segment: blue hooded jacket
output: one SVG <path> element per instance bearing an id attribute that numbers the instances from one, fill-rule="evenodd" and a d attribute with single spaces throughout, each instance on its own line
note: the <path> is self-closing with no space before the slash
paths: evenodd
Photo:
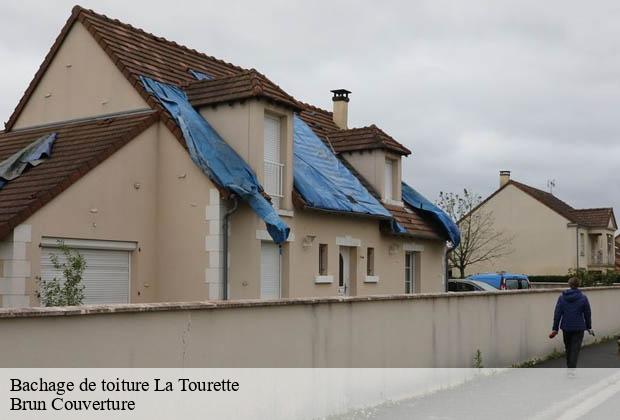
<path id="1" fill-rule="evenodd" d="M 588 330 L 592 328 L 591 321 L 591 310 L 589 302 L 586 296 L 578 289 L 567 289 L 562 293 L 558 299 L 555 309 L 553 326 L 552 331 L 558 331 L 558 327 L 567 332 L 580 331 Z"/>

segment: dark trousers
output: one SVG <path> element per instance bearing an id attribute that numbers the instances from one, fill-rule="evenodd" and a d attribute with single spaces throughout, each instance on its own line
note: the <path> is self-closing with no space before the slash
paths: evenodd
<path id="1" fill-rule="evenodd" d="M 582 342 L 584 335 L 584 331 L 563 331 L 563 340 L 565 345 L 566 355 L 566 362 L 568 368 L 576 368 L 579 354 L 581 348 Z"/>

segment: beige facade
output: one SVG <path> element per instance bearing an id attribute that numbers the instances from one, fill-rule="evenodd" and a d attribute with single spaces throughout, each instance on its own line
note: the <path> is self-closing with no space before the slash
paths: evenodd
<path id="1" fill-rule="evenodd" d="M 16 129 L 54 122 L 133 110 L 149 108 L 146 103 L 109 58 L 80 22 L 75 22 L 71 29 L 21 113 L 14 126 Z"/>
<path id="2" fill-rule="evenodd" d="M 344 158 L 353 165 L 356 169 L 372 186 L 379 194 L 383 202 L 390 204 L 402 205 L 402 188 L 401 184 L 402 168 L 401 156 L 386 151 L 382 149 L 373 149 L 368 151 L 360 151 L 343 153 Z M 392 178 L 391 185 L 392 193 L 390 198 L 386 190 L 386 178 L 390 171 L 386 171 L 386 161 L 392 162 L 392 169 L 391 174 Z"/>
<path id="3" fill-rule="evenodd" d="M 569 271 L 578 268 L 590 270 L 598 270 L 605 269 L 614 262 L 608 259 L 606 237 L 614 233 L 616 227 L 612 225 L 607 229 L 595 229 L 582 226 L 568 219 L 514 185 L 504 178 L 504 186 L 481 206 L 476 210 L 490 213 L 494 222 L 493 227 L 496 231 L 504 232 L 506 238 L 511 238 L 510 252 L 502 257 L 488 262 L 473 264 L 467 268 L 466 275 L 483 272 L 505 271 L 530 275 L 566 275 Z M 605 255 L 597 265 L 596 255 Z"/>
<path id="4" fill-rule="evenodd" d="M 191 160 L 189 154 L 164 123 L 159 122 L 150 127 L 31 216 L 14 230 L 14 234 L 0 243 L 2 274 L 0 278 L 0 303 L 4 306 L 38 305 L 37 281 L 41 276 L 42 244 L 61 239 L 87 244 L 92 248 L 113 243 L 130 244 L 129 303 L 221 299 L 223 295 L 224 251 L 223 217 L 234 204 L 221 199 L 218 189 Z M 444 291 L 446 246 L 443 240 L 416 239 L 382 233 L 378 219 L 297 209 L 293 205 L 293 111 L 255 99 L 228 105 L 204 107 L 199 111 L 256 173 L 259 180 L 264 183 L 264 135 L 267 118 L 278 120 L 282 171 L 282 193 L 278 212 L 291 229 L 291 236 L 279 251 L 280 297 L 367 295 L 405 292 L 405 255 L 411 252 L 409 262 L 414 293 Z M 31 126 L 144 109 L 149 107 L 78 20 L 76 21 L 16 121 L 15 128 L 26 129 Z M 229 275 L 229 299 L 259 298 L 261 294 L 261 248 L 271 243 L 263 221 L 246 205 L 241 202 L 230 218 L 228 259 Z M 366 163 L 352 159 L 352 164 L 382 187 L 386 158 L 394 159 L 394 201 L 400 201 L 400 157 L 377 150 L 366 154 L 374 160 L 375 168 L 366 170 Z M 327 272 L 319 273 L 319 244 L 327 245 Z M 347 288 L 340 284 L 340 255 L 346 254 Z M 372 254 L 372 269 L 369 275 L 366 259 Z"/>

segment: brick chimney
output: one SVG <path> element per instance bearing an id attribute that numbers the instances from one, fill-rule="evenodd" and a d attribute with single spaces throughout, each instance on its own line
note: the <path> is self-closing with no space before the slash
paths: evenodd
<path id="1" fill-rule="evenodd" d="M 335 124 L 342 129 L 348 129 L 348 106 L 349 98 L 348 96 L 351 92 L 345 89 L 337 89 L 331 91 L 333 94 L 332 100 L 333 102 L 333 119 Z"/>
<path id="2" fill-rule="evenodd" d="M 507 184 L 510 180 L 511 172 L 508 170 L 501 170 L 499 173 L 499 186 L 500 188 Z"/>

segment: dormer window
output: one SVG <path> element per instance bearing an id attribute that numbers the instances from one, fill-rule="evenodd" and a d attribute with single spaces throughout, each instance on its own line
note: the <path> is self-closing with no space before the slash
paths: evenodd
<path id="1" fill-rule="evenodd" d="M 283 184 L 284 164 L 282 163 L 281 148 L 281 119 L 270 115 L 265 115 L 264 122 L 264 181 L 263 185 L 267 194 L 272 198 L 272 203 L 275 208 L 280 208 L 280 202 L 283 197 Z"/>
<path id="2" fill-rule="evenodd" d="M 394 192 L 396 190 L 394 181 L 395 177 L 394 175 L 395 167 L 397 167 L 397 163 L 391 159 L 386 159 L 385 163 L 384 188 L 384 197 L 385 201 L 393 200 L 395 199 Z"/>

